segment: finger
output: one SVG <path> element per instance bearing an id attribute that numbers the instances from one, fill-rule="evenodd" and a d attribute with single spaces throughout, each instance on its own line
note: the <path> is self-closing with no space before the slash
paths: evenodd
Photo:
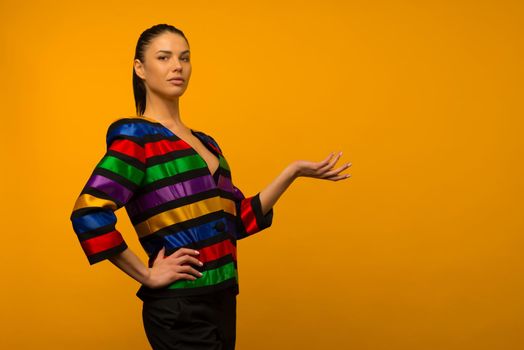
<path id="1" fill-rule="evenodd" d="M 155 259 L 155 260 L 159 259 L 163 259 L 165 255 L 165 246 L 163 246 L 158 253 L 156 258 Z"/>
<path id="2" fill-rule="evenodd" d="M 179 257 L 183 255 L 189 254 L 190 255 L 198 255 L 199 253 L 198 251 L 193 249 L 187 248 L 180 248 L 174 253 L 170 255 L 172 255 L 175 257 Z"/>
<path id="3" fill-rule="evenodd" d="M 340 157 L 340 154 L 337 155 L 334 160 L 330 162 L 329 160 L 332 158 L 335 153 L 336 152 L 331 152 L 327 158 L 320 162 L 314 163 L 315 165 L 312 167 L 314 171 L 321 173 L 329 169 L 333 166 L 333 164 L 337 162 L 339 157 Z"/>
<path id="4" fill-rule="evenodd" d="M 337 181 L 349 178 L 352 176 L 349 174 L 343 174 L 341 175 L 336 175 L 324 178 L 324 179 L 328 180 Z"/>
<path id="5" fill-rule="evenodd" d="M 183 279 L 192 280 L 196 280 L 197 278 L 195 276 L 188 274 L 183 273 L 179 273 L 177 279 Z"/>
<path id="6" fill-rule="evenodd" d="M 323 162 L 328 162 L 330 158 L 331 159 L 332 158 L 335 152 L 330 152 L 330 153 L 327 158 L 324 159 Z"/>
<path id="7" fill-rule="evenodd" d="M 203 263 L 199 260 L 198 259 L 188 255 L 186 255 L 182 257 L 183 260 L 181 261 L 194 264 L 199 266 L 203 266 Z"/>
<path id="8" fill-rule="evenodd" d="M 185 271 L 188 272 L 197 277 L 201 277 L 202 275 L 203 274 L 199 271 L 195 269 L 189 265 L 183 265 L 183 270 L 181 271 Z"/>
<path id="9" fill-rule="evenodd" d="M 321 167 L 320 170 L 322 171 L 327 169 L 331 169 L 338 161 L 340 158 L 342 154 L 342 152 L 339 152 L 331 162 L 330 162 L 326 165 Z"/>
<path id="10" fill-rule="evenodd" d="M 333 157 L 334 153 L 335 152 L 331 152 L 328 156 L 328 157 L 323 160 L 322 161 L 317 163 L 319 168 L 321 168 L 328 164 L 329 164 L 329 160 Z"/>
<path id="11" fill-rule="evenodd" d="M 335 175 L 351 166 L 351 163 L 345 163 L 345 164 L 336 169 L 329 171 L 330 172 L 326 171 L 325 172 L 321 174 L 323 177 L 329 177 Z"/>

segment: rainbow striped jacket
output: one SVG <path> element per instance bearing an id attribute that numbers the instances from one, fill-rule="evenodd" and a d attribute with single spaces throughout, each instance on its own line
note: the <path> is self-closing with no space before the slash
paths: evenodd
<path id="1" fill-rule="evenodd" d="M 197 249 L 200 253 L 197 257 L 204 265 L 190 265 L 204 274 L 195 280 L 178 280 L 163 288 L 151 288 L 141 285 L 136 295 L 141 299 L 145 297 L 163 297 L 204 294 L 227 288 L 239 294 L 237 262 L 237 241 L 272 226 L 273 208 L 263 215 L 259 196 L 260 192 L 248 198 L 232 183 L 231 169 L 217 142 L 203 131 L 190 130 L 219 160 L 219 168 L 212 175 L 205 161 L 193 148 L 158 121 L 144 116 L 118 118 L 109 125 L 106 135 L 106 152 L 96 166 L 76 200 L 70 218 L 73 228 L 90 265 L 104 260 L 125 250 L 128 246 L 116 226 L 117 219 L 114 212 L 124 206 L 137 234 L 141 245 L 149 257 L 148 266 L 152 268 L 152 262 L 161 248 L 165 247 L 166 257 L 182 247 Z"/>

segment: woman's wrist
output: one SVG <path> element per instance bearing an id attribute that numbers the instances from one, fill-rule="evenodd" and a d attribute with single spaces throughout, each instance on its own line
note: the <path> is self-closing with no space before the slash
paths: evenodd
<path id="1" fill-rule="evenodd" d="M 147 267 L 147 271 L 146 274 L 141 282 L 142 285 L 149 288 L 153 288 L 154 285 L 152 277 L 151 268 Z"/>
<path id="2" fill-rule="evenodd" d="M 152 273 L 151 269 L 146 265 L 133 253 L 131 249 L 127 248 L 127 249 L 120 253 L 109 258 L 111 262 L 138 282 L 144 285 L 149 287 L 153 284 L 152 277 Z"/>
<path id="3" fill-rule="evenodd" d="M 288 165 L 284 171 L 287 175 L 291 181 L 292 181 L 299 177 L 300 175 L 298 164 L 296 161 L 295 161 Z"/>

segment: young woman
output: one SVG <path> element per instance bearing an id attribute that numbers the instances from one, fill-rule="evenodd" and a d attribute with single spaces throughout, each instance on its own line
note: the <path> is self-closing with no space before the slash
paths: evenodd
<path id="1" fill-rule="evenodd" d="M 236 296 L 239 292 L 237 265 L 237 241 L 271 227 L 274 204 L 295 179 L 301 176 L 336 181 L 350 177 L 338 173 L 352 165 L 348 163 L 332 170 L 342 153 L 332 153 L 320 163 L 301 160 L 291 162 L 265 189 L 248 198 L 233 184 L 231 169 L 217 141 L 207 133 L 190 128 L 182 121 L 179 111 L 179 99 L 187 88 L 191 74 L 189 43 L 181 30 L 166 24 L 158 24 L 141 33 L 136 47 L 133 71 L 133 84 L 137 116 L 118 118 L 109 125 L 106 136 L 107 151 L 96 166 L 76 201 L 71 216 L 72 226 L 91 265 L 107 259 L 141 284 L 136 294 L 143 302 L 142 316 L 146 335 L 153 349 L 234 349 L 236 333 Z M 131 251 L 117 229 L 115 211 L 124 206 L 149 258 L 148 267 Z"/>

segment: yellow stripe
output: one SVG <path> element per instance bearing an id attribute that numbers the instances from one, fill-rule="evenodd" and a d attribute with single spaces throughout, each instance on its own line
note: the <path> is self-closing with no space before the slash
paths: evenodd
<path id="1" fill-rule="evenodd" d="M 114 201 L 106 199 L 99 198 L 89 194 L 82 194 L 77 199 L 74 206 L 73 211 L 83 208 L 90 207 L 100 207 L 109 208 L 113 210 L 117 210 L 117 206 Z"/>
<path id="2" fill-rule="evenodd" d="M 232 200 L 225 198 L 220 197 L 220 198 L 222 202 L 222 207 L 224 211 L 229 213 L 233 215 L 236 215 L 236 209 L 235 202 Z"/>
<path id="3" fill-rule="evenodd" d="M 210 198 L 162 212 L 146 220 L 135 225 L 135 229 L 140 238 L 153 233 L 165 227 L 192 219 L 214 212 L 222 210 L 235 213 L 235 206 L 234 201 L 216 196 L 217 197 Z"/>

